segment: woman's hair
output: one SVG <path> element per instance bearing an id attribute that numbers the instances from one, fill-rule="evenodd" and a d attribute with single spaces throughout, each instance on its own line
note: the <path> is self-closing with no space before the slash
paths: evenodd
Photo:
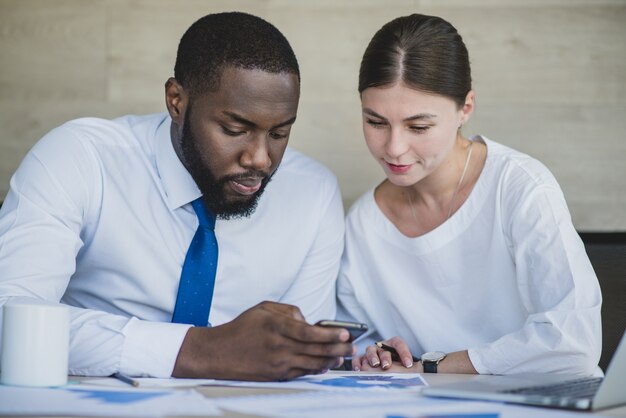
<path id="1" fill-rule="evenodd" d="M 460 108 L 465 102 L 466 95 L 471 89 L 471 73 L 468 52 L 461 36 L 450 23 L 439 17 L 415 14 L 394 19 L 386 24 L 374 35 L 365 52 L 361 63 L 359 77 L 359 93 L 370 87 L 380 87 L 394 84 L 399 81 L 414 89 L 444 96 L 454 100 Z"/>

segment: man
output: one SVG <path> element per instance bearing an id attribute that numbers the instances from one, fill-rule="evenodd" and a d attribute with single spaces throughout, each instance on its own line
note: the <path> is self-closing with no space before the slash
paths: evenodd
<path id="1" fill-rule="evenodd" d="M 0 304 L 18 297 L 33 297 L 71 305 L 70 374 L 107 375 L 117 372 L 138 376 L 202 377 L 255 380 L 286 379 L 309 373 L 318 373 L 336 365 L 353 350 L 346 330 L 316 327 L 305 323 L 335 316 L 335 280 L 343 244 L 343 213 L 336 179 L 321 165 L 286 147 L 299 99 L 299 69 L 294 53 L 280 31 L 262 19 L 242 13 L 209 14 L 192 25 L 180 40 L 174 76 L 165 83 L 167 114 L 124 117 L 110 121 L 91 118 L 72 121 L 50 132 L 30 151 L 11 180 L 11 187 L 0 215 Z"/>

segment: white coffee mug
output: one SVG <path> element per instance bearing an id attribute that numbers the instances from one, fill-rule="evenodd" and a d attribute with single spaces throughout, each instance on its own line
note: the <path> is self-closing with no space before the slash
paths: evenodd
<path id="1" fill-rule="evenodd" d="M 65 306 L 34 299 L 19 298 L 21 299 L 9 302 L 3 306 L 2 349 L 0 360 L 0 383 L 7 385 L 42 387 L 60 386 L 67 383 L 69 344 L 69 308 Z"/>

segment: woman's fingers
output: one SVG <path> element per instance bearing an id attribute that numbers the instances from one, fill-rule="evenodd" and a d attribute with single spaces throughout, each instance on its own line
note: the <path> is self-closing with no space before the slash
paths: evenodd
<path id="1" fill-rule="evenodd" d="M 407 368 L 413 367 L 413 357 L 408 345 L 401 337 L 395 336 L 387 341 L 386 344 L 394 348 L 398 354 L 401 363 Z"/>

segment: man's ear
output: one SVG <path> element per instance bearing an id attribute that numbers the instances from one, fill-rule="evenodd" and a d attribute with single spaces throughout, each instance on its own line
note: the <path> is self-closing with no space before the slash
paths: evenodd
<path id="1" fill-rule="evenodd" d="M 171 77 L 165 82 L 165 97 L 167 109 L 173 122 L 179 125 L 182 125 L 186 108 L 188 103 L 188 95 L 180 83 L 175 78 Z"/>

